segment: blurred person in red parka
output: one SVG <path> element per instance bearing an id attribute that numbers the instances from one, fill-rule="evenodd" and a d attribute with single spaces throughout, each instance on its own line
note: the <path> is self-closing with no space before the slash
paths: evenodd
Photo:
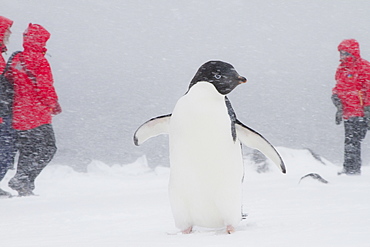
<path id="1" fill-rule="evenodd" d="M 340 54 L 340 63 L 335 75 L 336 84 L 333 90 L 332 101 L 337 108 L 336 119 L 336 124 L 339 125 L 344 120 L 345 141 L 344 142 L 344 157 L 343 170 L 337 174 L 357 175 L 361 174 L 361 143 L 365 136 L 370 124 L 370 63 L 360 56 L 359 43 L 353 39 L 348 39 L 341 42 L 338 47 Z"/>
<path id="2" fill-rule="evenodd" d="M 9 102 L 3 102 L 7 90 L 7 86 L 5 86 L 9 83 L 1 78 L 0 90 L 0 102 L 1 100 L 0 111 L 0 180 L 1 182 L 9 169 L 13 167 L 14 163 L 15 152 L 14 141 L 14 131 L 12 127 L 10 106 L 5 104 Z M 14 21 L 0 15 L 0 49 L 1 53 L 0 58 L 0 74 L 3 74 L 5 72 L 6 64 L 5 60 L 2 54 L 7 51 L 6 45 L 8 44 L 11 33 L 10 29 Z M 0 196 L 10 197 L 12 195 L 10 193 L 0 189 Z"/>
<path id="3" fill-rule="evenodd" d="M 16 145 L 19 152 L 19 157 L 16 175 L 9 182 L 9 187 L 17 191 L 20 196 L 26 196 L 33 195 L 33 191 L 35 187 L 35 179 L 52 159 L 57 149 L 52 124 L 52 116 L 61 113 L 61 108 L 58 102 L 58 98 L 53 83 L 53 77 L 49 63 L 45 57 L 46 51 L 46 43 L 50 37 L 50 33 L 43 27 L 37 24 L 30 24 L 23 35 L 23 43 L 24 51 L 14 56 L 10 69 L 5 75 L 13 84 L 14 89 L 13 116 L 12 126 L 16 131 L 17 140 Z"/>

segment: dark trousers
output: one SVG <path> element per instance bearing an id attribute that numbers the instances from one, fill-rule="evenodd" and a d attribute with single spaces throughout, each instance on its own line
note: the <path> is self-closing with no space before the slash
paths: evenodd
<path id="1" fill-rule="evenodd" d="M 361 141 L 365 138 L 367 130 L 367 125 L 366 120 L 362 117 L 352 117 L 344 121 L 345 135 L 344 158 L 344 165 L 343 163 L 345 173 L 350 174 L 361 174 Z"/>
<path id="2" fill-rule="evenodd" d="M 19 194 L 30 194 L 35 187 L 34 183 L 36 178 L 51 160 L 56 152 L 57 148 L 55 144 L 55 138 L 53 129 L 50 124 L 46 124 L 33 129 L 22 131 L 16 130 L 17 138 L 16 146 L 19 152 L 19 157 L 17 171 L 14 177 L 9 182 L 9 187 L 19 192 Z"/>
<path id="3" fill-rule="evenodd" d="M 15 144 L 15 131 L 12 127 L 12 118 L 9 114 L 9 116 L 3 117 L 3 121 L 0 125 L 0 181 L 3 179 L 9 168 L 13 168 L 14 166 L 14 158 L 16 153 Z"/>

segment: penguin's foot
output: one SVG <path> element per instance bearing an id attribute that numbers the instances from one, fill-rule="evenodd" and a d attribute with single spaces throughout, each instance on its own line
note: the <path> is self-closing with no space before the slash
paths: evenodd
<path id="1" fill-rule="evenodd" d="M 191 225 L 190 227 L 184 230 L 182 230 L 182 234 L 190 234 L 192 232 L 192 228 L 193 228 Z"/>
<path id="2" fill-rule="evenodd" d="M 226 228 L 226 232 L 229 234 L 231 234 L 235 232 L 235 228 L 231 225 L 228 225 Z"/>

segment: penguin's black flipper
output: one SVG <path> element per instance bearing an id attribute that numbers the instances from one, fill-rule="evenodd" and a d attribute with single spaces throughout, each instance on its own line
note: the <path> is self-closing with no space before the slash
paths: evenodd
<path id="1" fill-rule="evenodd" d="M 169 130 L 169 124 L 172 113 L 167 115 L 159 116 L 151 119 L 146 122 L 143 124 L 135 131 L 133 139 L 136 146 L 138 146 L 145 142 L 147 140 L 153 137 L 163 134 L 168 134 Z"/>
<path id="2" fill-rule="evenodd" d="M 283 173 L 286 173 L 286 170 L 285 165 L 281 157 L 274 147 L 260 134 L 252 129 L 246 126 L 237 119 L 235 125 L 237 137 L 241 143 L 242 143 L 247 146 L 258 150 L 275 163 Z"/>

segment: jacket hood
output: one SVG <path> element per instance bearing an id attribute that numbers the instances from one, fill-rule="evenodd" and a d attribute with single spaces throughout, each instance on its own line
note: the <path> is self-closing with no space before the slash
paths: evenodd
<path id="1" fill-rule="evenodd" d="M 46 48 L 46 43 L 50 37 L 50 33 L 43 27 L 41 25 L 35 24 L 30 23 L 28 27 L 25 31 L 24 33 L 23 44 L 25 51 L 30 51 L 46 53 L 47 49 Z"/>
<path id="2" fill-rule="evenodd" d="M 1 52 L 5 52 L 6 51 L 6 47 L 3 43 L 4 36 L 7 29 L 12 26 L 13 22 L 13 21 L 9 19 L 2 16 L 0 16 L 0 50 Z"/>
<path id="3" fill-rule="evenodd" d="M 354 39 L 345 39 L 347 40 L 343 40 L 338 46 L 338 51 L 345 51 L 351 54 L 356 58 L 360 58 L 360 54 L 359 43 Z"/>

